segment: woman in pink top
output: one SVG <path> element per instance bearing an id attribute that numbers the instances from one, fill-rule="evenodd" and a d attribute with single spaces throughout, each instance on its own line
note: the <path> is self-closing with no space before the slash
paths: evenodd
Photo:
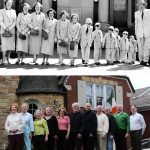
<path id="1" fill-rule="evenodd" d="M 68 148 L 68 142 L 70 130 L 70 120 L 69 116 L 65 115 L 68 113 L 66 113 L 66 109 L 64 108 L 60 108 L 58 112 L 58 116 L 57 118 L 59 131 L 58 132 L 58 139 L 59 137 L 57 144 L 57 150 L 67 150 Z"/>

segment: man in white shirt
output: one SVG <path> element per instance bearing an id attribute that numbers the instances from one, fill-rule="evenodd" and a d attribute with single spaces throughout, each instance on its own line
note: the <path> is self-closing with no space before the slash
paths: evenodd
<path id="1" fill-rule="evenodd" d="M 149 57 L 150 53 L 149 50 L 150 52 L 150 28 L 149 23 L 150 25 L 150 10 L 148 9 L 146 9 L 146 5 L 147 5 L 145 1 L 143 0 L 139 0 L 138 4 L 137 5 L 139 9 L 139 10 L 135 12 L 135 33 L 137 40 L 138 43 L 139 57 L 140 64 L 143 65 L 147 66 L 148 64 Z"/>
<path id="2" fill-rule="evenodd" d="M 99 105 L 98 105 L 96 109 L 97 113 L 96 115 L 97 117 L 97 143 L 96 150 L 107 150 L 107 135 L 109 128 L 109 121 L 107 116 L 102 112 L 103 110 L 103 106 Z"/>
<path id="3" fill-rule="evenodd" d="M 137 109 L 136 106 L 132 105 L 134 106 L 131 106 L 131 113 L 132 113 L 130 117 L 130 132 L 131 142 L 132 150 L 141 150 L 141 142 L 142 136 L 144 133 L 146 126 L 143 116 L 141 114 L 137 113 Z"/>

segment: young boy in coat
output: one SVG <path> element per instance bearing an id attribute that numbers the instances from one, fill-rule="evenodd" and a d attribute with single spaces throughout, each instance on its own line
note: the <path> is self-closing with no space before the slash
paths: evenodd
<path id="1" fill-rule="evenodd" d="M 136 59 L 137 45 L 137 43 L 133 35 L 131 35 L 129 39 L 129 47 L 128 56 L 129 64 L 134 64 Z"/>
<path id="2" fill-rule="evenodd" d="M 123 33 L 123 37 L 121 39 L 120 43 L 121 57 L 121 62 L 124 63 L 128 63 L 127 56 L 129 50 L 129 46 L 128 33 L 129 32 L 125 31 Z"/>
<path id="3" fill-rule="evenodd" d="M 82 59 L 82 64 L 86 64 L 84 65 L 87 66 L 89 61 L 90 54 L 90 50 L 92 37 L 92 30 L 93 32 L 92 22 L 91 18 L 86 18 L 85 24 L 81 26 L 81 30 L 80 33 L 81 39 L 80 43 L 81 47 Z"/>
<path id="4" fill-rule="evenodd" d="M 96 65 L 100 65 L 99 59 L 100 60 L 102 53 L 102 44 L 103 34 L 101 30 L 100 29 L 101 25 L 98 21 L 95 25 L 95 31 L 93 31 L 92 36 L 92 43 L 94 40 L 94 61 Z"/>
<path id="5" fill-rule="evenodd" d="M 105 56 L 107 63 L 107 65 L 113 65 L 114 64 L 113 59 L 114 61 L 115 49 L 117 48 L 117 44 L 116 37 L 114 33 L 114 27 L 112 26 L 110 26 L 108 30 L 108 33 L 106 33 L 103 39 L 103 44 L 102 44 L 104 48 L 105 46 L 105 52 L 106 50 L 105 55 Z"/>

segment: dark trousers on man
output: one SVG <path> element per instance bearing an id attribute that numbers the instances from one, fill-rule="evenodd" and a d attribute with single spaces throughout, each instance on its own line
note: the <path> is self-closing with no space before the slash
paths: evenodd
<path id="1" fill-rule="evenodd" d="M 78 138 L 78 133 L 70 133 L 69 142 L 70 147 L 69 145 L 70 149 L 71 150 L 81 150 L 82 144 L 82 138 Z"/>
<path id="2" fill-rule="evenodd" d="M 134 131 L 131 131 L 130 134 L 131 140 L 131 144 L 132 150 L 142 150 L 141 140 L 142 138 L 142 130 L 138 130 Z"/>
<path id="3" fill-rule="evenodd" d="M 90 135 L 88 134 L 84 134 L 83 137 L 83 150 L 94 150 L 95 140 L 95 136 L 90 137 Z"/>
<path id="4" fill-rule="evenodd" d="M 37 136 L 33 136 L 33 140 L 34 150 L 46 150 L 45 136 L 46 135 L 35 135 Z"/>
<path id="5" fill-rule="evenodd" d="M 127 150 L 127 144 L 125 136 L 126 134 L 126 130 L 122 129 L 118 129 L 116 132 L 115 136 L 114 137 L 115 142 L 116 146 L 116 150 Z"/>
<path id="6" fill-rule="evenodd" d="M 8 146 L 8 150 L 23 150 L 24 144 L 24 139 L 23 134 L 18 134 L 14 135 L 8 135 L 8 142 L 9 140 Z"/>

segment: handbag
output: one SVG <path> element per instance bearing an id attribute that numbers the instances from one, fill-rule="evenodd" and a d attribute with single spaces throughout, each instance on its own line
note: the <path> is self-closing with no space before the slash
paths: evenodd
<path id="1" fill-rule="evenodd" d="M 14 35 L 9 31 L 4 31 L 6 32 L 2 33 L 2 37 L 12 37 Z"/>
<path id="2" fill-rule="evenodd" d="M 42 30 L 42 36 L 44 39 L 45 40 L 49 39 L 48 38 L 48 34 L 43 28 Z"/>
<path id="3" fill-rule="evenodd" d="M 64 41 L 62 41 L 58 44 L 63 47 L 67 47 L 68 45 L 68 43 Z"/>
<path id="4" fill-rule="evenodd" d="M 26 40 L 26 35 L 24 35 L 20 33 L 19 34 L 19 38 L 23 40 Z"/>
<path id="5" fill-rule="evenodd" d="M 75 46 L 75 41 L 70 41 L 70 50 L 74 50 Z"/>
<path id="6" fill-rule="evenodd" d="M 39 30 L 32 29 L 30 32 L 30 35 L 34 36 L 38 36 L 39 34 Z"/>

